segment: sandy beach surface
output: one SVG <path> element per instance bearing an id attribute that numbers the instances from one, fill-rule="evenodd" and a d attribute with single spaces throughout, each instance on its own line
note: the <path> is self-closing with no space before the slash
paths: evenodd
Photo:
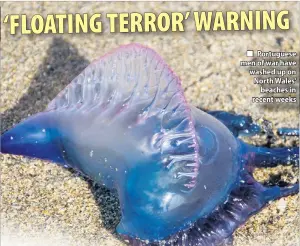
<path id="1" fill-rule="evenodd" d="M 296 105 L 269 107 L 251 103 L 251 98 L 259 95 L 259 87 L 253 84 L 253 80 L 246 67 L 240 67 L 240 61 L 246 59 L 245 54 L 246 50 L 282 51 L 293 51 L 300 52 L 299 3 L 289 2 L 242 3 L 150 2 L 129 3 L 123 2 L 108 3 L 58 2 L 25 2 L 11 3 L 1 3 L 1 92 L 2 132 L 29 115 L 44 110 L 49 101 L 92 61 L 120 45 L 134 42 L 146 45 L 157 51 L 181 79 L 187 100 L 192 104 L 207 110 L 224 110 L 252 116 L 256 120 L 263 118 L 273 123 L 273 129 L 284 126 L 299 127 L 299 113 Z M 117 198 L 103 187 L 98 187 L 74 173 L 47 162 L 9 155 L 1 155 L 1 242 L 3 246 L 31 246 L 35 245 L 118 246 L 125 245 L 113 231 L 121 216 Z M 26 14 L 31 17 L 35 14 L 80 13 L 159 12 L 220 10 L 231 11 L 250 10 L 289 10 L 292 25 L 289 31 L 217 32 L 196 32 L 192 22 L 186 24 L 186 32 L 146 33 L 125 34 L 104 32 L 100 34 L 72 34 L 10 35 L 8 25 L 3 23 L 3 18 L 8 14 Z M 252 218 L 234 233 L 234 246 L 270 245 L 281 246 L 296 246 L 299 241 L 299 196 L 295 195 L 273 202 Z M 281 181 L 292 183 L 297 182 L 299 169 L 295 167 L 279 167 L 259 170 L 255 171 L 255 177 L 262 182 L 269 180 L 273 185 Z M 298 138 L 282 139 L 277 137 L 271 146 L 285 146 L 299 145 Z M 255 144 L 265 144 L 268 140 L 265 135 L 248 140 Z"/>

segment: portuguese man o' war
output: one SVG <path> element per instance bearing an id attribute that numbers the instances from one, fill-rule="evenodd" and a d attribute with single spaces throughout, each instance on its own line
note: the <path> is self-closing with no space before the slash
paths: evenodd
<path id="1" fill-rule="evenodd" d="M 229 241 L 233 232 L 251 216 L 259 211 L 269 202 L 284 196 L 295 194 L 299 191 L 299 183 L 285 187 L 273 186 L 264 186 L 255 180 L 252 174 L 255 167 L 270 167 L 280 164 L 284 165 L 299 164 L 299 147 L 272 148 L 252 146 L 239 139 L 239 135 L 254 135 L 261 132 L 260 126 L 254 123 L 250 117 L 221 111 L 205 112 L 188 104 L 183 93 L 180 80 L 156 52 L 149 48 L 136 44 L 130 44 L 117 49 L 92 63 L 65 88 L 48 106 L 46 110 L 30 117 L 13 127 L 1 136 L 1 152 L 48 160 L 63 166 L 78 170 L 84 175 L 95 181 L 117 191 L 120 202 L 122 217 L 116 231 L 133 245 L 217 245 Z M 277 131 L 283 135 L 299 135 L 299 129 L 282 128 Z"/>

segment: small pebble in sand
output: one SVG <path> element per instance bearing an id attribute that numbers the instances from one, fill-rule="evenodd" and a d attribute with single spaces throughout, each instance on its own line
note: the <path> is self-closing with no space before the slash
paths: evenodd
<path id="1" fill-rule="evenodd" d="M 277 203 L 277 208 L 281 211 L 279 212 L 284 212 L 286 210 L 287 202 L 286 203 L 285 199 L 280 199 Z"/>

